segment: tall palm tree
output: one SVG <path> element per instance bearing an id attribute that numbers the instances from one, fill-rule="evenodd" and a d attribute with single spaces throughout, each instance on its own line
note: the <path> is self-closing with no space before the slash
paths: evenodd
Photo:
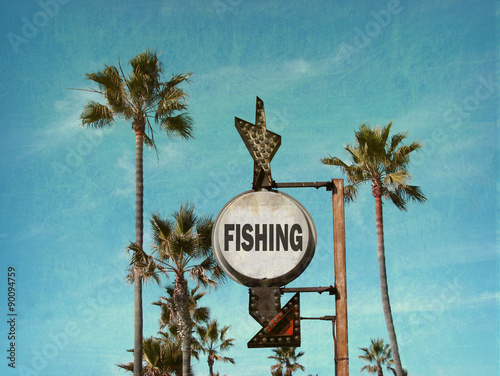
<path id="1" fill-rule="evenodd" d="M 230 327 L 231 326 L 225 326 L 220 329 L 217 320 L 212 320 L 204 326 L 197 327 L 197 333 L 199 337 L 199 347 L 208 357 L 209 375 L 214 376 L 213 367 L 215 361 L 229 362 L 233 364 L 235 363 L 234 358 L 222 356 L 220 353 L 226 350 L 232 346 L 235 339 L 231 338 L 226 338 L 226 334 Z"/>
<path id="2" fill-rule="evenodd" d="M 377 239 L 377 249 L 381 295 L 384 315 L 394 359 L 397 376 L 403 376 L 396 335 L 393 322 L 388 289 L 385 260 L 385 250 L 383 226 L 382 198 L 390 200 L 401 210 L 406 210 L 407 201 L 425 202 L 426 198 L 418 186 L 409 185 L 410 175 L 407 170 L 411 153 L 420 149 L 422 145 L 419 141 L 415 141 L 408 145 L 402 145 L 407 133 L 397 133 L 388 140 L 392 122 L 384 127 L 371 128 L 363 124 L 355 134 L 355 145 L 348 144 L 345 148 L 352 161 L 349 165 L 336 157 L 322 158 L 322 163 L 339 167 L 346 173 L 349 184 L 345 188 L 345 194 L 346 200 L 352 200 L 356 197 L 358 185 L 370 181 L 375 202 L 375 208 Z"/>
<path id="3" fill-rule="evenodd" d="M 298 358 L 302 357 L 304 354 L 304 352 L 295 353 L 296 349 L 295 347 L 281 347 L 272 349 L 275 355 L 267 357 L 271 359 L 277 360 L 277 364 L 271 366 L 271 371 L 273 376 L 292 376 L 293 372 L 299 369 L 303 371 L 305 370 L 305 367 L 297 362 Z M 286 372 L 283 374 L 283 370 Z"/>
<path id="4" fill-rule="evenodd" d="M 175 307 L 175 319 L 182 345 L 183 361 L 183 376 L 190 376 L 190 364 L 193 323 L 189 309 L 189 297 L 187 275 L 198 284 L 207 287 L 216 287 L 224 278 L 224 274 L 217 264 L 211 248 L 211 233 L 213 225 L 212 219 L 208 217 L 199 217 L 195 215 L 193 205 L 183 204 L 179 211 L 174 212 L 173 219 L 162 219 L 154 213 L 151 220 L 154 249 L 167 272 L 173 274 L 175 278 L 173 293 L 173 303 Z"/>
<path id="5" fill-rule="evenodd" d="M 153 305 L 161 306 L 160 321 L 160 332 L 166 328 L 171 335 L 178 336 L 178 326 L 176 322 L 176 315 L 178 311 L 175 305 L 174 296 L 174 286 L 169 285 L 165 287 L 166 295 L 161 297 L 159 301 L 153 303 Z M 193 325 L 197 328 L 210 320 L 210 311 L 208 307 L 199 306 L 198 301 L 206 295 L 206 291 L 200 290 L 200 286 L 198 285 L 189 291 L 188 302 L 188 307 Z"/>
<path id="6" fill-rule="evenodd" d="M 135 242 L 138 248 L 142 248 L 143 242 L 143 143 L 155 146 L 151 119 L 171 136 L 179 136 L 186 139 L 192 137 L 192 120 L 185 111 L 187 107 L 185 100 L 187 95 L 178 85 L 187 80 L 190 74 L 181 74 L 175 75 L 167 82 L 161 82 L 163 69 L 156 52 L 148 50 L 141 53 L 130 60 L 132 71 L 129 75 L 125 75 L 120 64 L 117 66 L 107 66 L 102 70 L 95 73 L 87 73 L 85 77 L 97 84 L 98 89 L 82 89 L 100 94 L 104 97 L 105 105 L 91 100 L 85 106 L 81 116 L 82 125 L 94 128 L 104 128 L 112 125 L 117 118 L 132 122 L 132 129 L 135 133 L 135 186 L 136 190 L 135 209 Z M 143 319 L 142 308 L 142 282 L 141 273 L 136 271 L 134 281 L 134 376 L 141 376 L 142 336 Z"/>
<path id="7" fill-rule="evenodd" d="M 156 338 L 152 337 L 143 340 L 143 359 L 145 363 L 142 369 L 142 376 L 182 376 L 182 356 L 180 343 L 173 340 L 162 338 Z M 128 371 L 133 372 L 135 363 L 131 362 L 127 364 L 118 364 L 119 367 Z"/>
<path id="8" fill-rule="evenodd" d="M 390 369 L 390 365 L 393 363 L 391 349 L 389 344 L 384 344 L 383 339 L 371 339 L 371 344 L 369 348 L 360 348 L 363 352 L 363 354 L 358 356 L 358 358 L 362 359 L 371 364 L 369 364 L 362 367 L 361 372 L 365 371 L 365 370 L 369 373 L 375 373 L 379 376 L 383 376 L 383 366 L 386 365 L 387 369 Z"/>

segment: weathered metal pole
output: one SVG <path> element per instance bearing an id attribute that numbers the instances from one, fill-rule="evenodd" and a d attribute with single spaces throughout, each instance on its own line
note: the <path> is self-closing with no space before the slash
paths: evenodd
<path id="1" fill-rule="evenodd" d="M 333 179 L 332 199 L 333 217 L 334 264 L 335 281 L 335 285 L 337 293 L 336 298 L 336 333 L 335 356 L 335 376 L 349 376 L 348 341 L 347 299 L 346 274 L 345 227 L 344 198 L 344 184 L 343 179 Z"/>

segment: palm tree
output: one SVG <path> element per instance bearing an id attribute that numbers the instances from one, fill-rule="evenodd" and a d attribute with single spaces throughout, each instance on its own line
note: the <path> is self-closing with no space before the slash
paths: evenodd
<path id="1" fill-rule="evenodd" d="M 143 240 L 143 143 L 155 146 L 151 119 L 171 136 L 179 136 L 186 139 L 192 137 L 192 120 L 185 111 L 187 107 L 185 103 L 186 94 L 178 85 L 187 80 L 190 74 L 182 74 L 174 75 L 168 82 L 162 82 L 161 77 L 163 69 L 156 53 L 148 50 L 141 53 L 130 60 L 132 71 L 129 75 L 125 75 L 120 64 L 118 68 L 114 66 L 107 66 L 102 70 L 95 73 L 87 73 L 86 77 L 97 84 L 98 89 L 82 89 L 88 91 L 101 94 L 105 100 L 105 105 L 91 100 L 85 106 L 81 116 L 82 125 L 94 128 L 104 128 L 112 125 L 118 117 L 132 123 L 132 129 L 135 133 L 135 186 L 136 190 L 135 209 L 135 242 L 138 248 L 142 250 Z M 142 282 L 141 273 L 136 271 L 134 281 L 134 376 L 141 376 L 142 336 L 143 319 L 142 310 Z"/>
<path id="2" fill-rule="evenodd" d="M 165 287 L 166 296 L 162 296 L 159 301 L 153 303 L 153 305 L 161 306 L 160 323 L 160 331 L 166 328 L 171 335 L 178 336 L 179 331 L 176 322 L 176 317 L 177 309 L 174 300 L 174 286 L 170 285 Z M 197 327 L 210 320 L 210 311 L 208 307 L 203 307 L 198 305 L 199 300 L 206 295 L 206 291 L 200 291 L 200 286 L 198 285 L 189 291 L 188 302 L 188 307 L 193 324 Z"/>
<path id="3" fill-rule="evenodd" d="M 142 376 L 182 376 L 182 356 L 180 343 L 170 339 L 152 337 L 143 340 L 143 359 L 145 363 L 142 369 Z M 133 372 L 135 363 L 131 362 L 127 364 L 118 364 L 119 367 L 128 371 Z"/>
<path id="4" fill-rule="evenodd" d="M 222 271 L 218 266 L 211 248 L 211 233 L 213 225 L 212 219 L 208 217 L 197 217 L 194 212 L 194 206 L 185 203 L 179 210 L 173 214 L 173 220 L 160 218 L 159 215 L 154 214 L 151 220 L 154 249 L 167 272 L 175 275 L 174 287 L 172 296 L 175 309 L 175 320 L 179 336 L 181 340 L 183 357 L 183 376 L 190 376 L 190 367 L 192 332 L 193 324 L 189 308 L 189 295 L 186 274 L 198 284 L 207 287 L 217 287 L 219 283 L 223 281 L 224 275 Z"/>
<path id="5" fill-rule="evenodd" d="M 236 340 L 232 338 L 226 338 L 226 334 L 230 326 L 225 326 L 219 329 L 218 323 L 216 320 L 212 320 L 204 326 L 197 328 L 197 333 L 200 339 L 199 344 L 200 349 L 206 354 L 208 354 L 209 375 L 214 376 L 213 367 L 215 361 L 229 362 L 233 364 L 235 363 L 233 358 L 223 356 L 219 353 L 226 350 L 235 344 L 232 343 Z"/>
<path id="6" fill-rule="evenodd" d="M 392 363 L 393 363 L 391 349 L 388 344 L 384 344 L 383 339 L 376 339 L 378 340 L 371 339 L 371 344 L 369 348 L 359 348 L 363 351 L 363 355 L 359 355 L 358 358 L 362 359 L 371 364 L 365 366 L 361 370 L 362 373 L 365 369 L 369 373 L 375 373 L 379 376 L 383 376 L 383 371 L 382 366 L 386 365 L 389 370 Z"/>
<path id="7" fill-rule="evenodd" d="M 276 354 L 267 358 L 277 360 L 277 364 L 271 366 L 271 371 L 273 376 L 292 376 L 293 372 L 299 369 L 303 371 L 305 370 L 305 367 L 298 363 L 297 364 L 297 360 L 304 355 L 304 352 L 295 353 L 296 349 L 295 347 L 278 347 L 271 350 Z M 283 370 L 286 372 L 283 375 Z"/>
<path id="8" fill-rule="evenodd" d="M 425 202 L 426 198 L 418 186 L 409 185 L 410 176 L 407 170 L 411 153 L 420 149 L 422 145 L 419 141 L 415 141 L 409 145 L 402 145 L 402 141 L 406 138 L 406 133 L 398 133 L 392 136 L 389 143 L 388 139 L 392 122 L 385 127 L 373 129 L 363 124 L 355 134 L 356 141 L 354 145 L 349 144 L 344 148 L 350 156 L 352 161 L 349 165 L 336 157 L 322 158 L 322 163 L 340 167 L 347 176 L 349 184 L 345 188 L 345 196 L 347 201 L 352 200 L 356 197 L 358 185 L 367 182 L 371 182 L 373 195 L 375 199 L 375 208 L 377 239 L 377 250 L 382 303 L 390 344 L 392 349 L 397 376 L 403 376 L 398 347 L 389 298 L 385 261 L 385 250 L 383 230 L 382 198 L 388 199 L 401 210 L 406 210 L 407 201 Z"/>

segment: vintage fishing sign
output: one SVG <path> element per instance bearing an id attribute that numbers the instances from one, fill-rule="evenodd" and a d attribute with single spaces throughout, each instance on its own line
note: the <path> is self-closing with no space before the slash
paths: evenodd
<path id="1" fill-rule="evenodd" d="M 219 265 L 230 278 L 239 283 L 249 287 L 249 313 L 262 327 L 248 343 L 248 348 L 277 347 L 297 347 L 301 345 L 301 319 L 332 321 L 335 345 L 335 375 L 348 376 L 347 313 L 345 266 L 345 234 L 343 180 L 338 178 L 328 182 L 277 183 L 272 180 L 270 163 L 281 144 L 281 136 L 267 129 L 263 100 L 257 97 L 255 124 L 235 117 L 235 126 L 254 161 L 252 190 L 240 194 L 230 200 L 222 209 L 215 220 L 212 236 L 213 251 Z M 316 227 L 311 215 L 296 199 L 276 189 L 283 188 L 301 188 L 305 187 L 324 188 L 332 192 L 335 286 L 319 287 L 283 287 L 298 277 L 308 267 L 314 255 L 317 241 Z M 326 292 L 335 296 L 336 316 L 300 317 L 300 292 Z M 285 305 L 281 307 L 281 295 L 290 292 L 296 293 Z"/>
<path id="2" fill-rule="evenodd" d="M 271 190 L 273 184 L 270 163 L 281 144 L 281 136 L 267 130 L 266 120 L 263 102 L 258 96 L 256 102 L 255 125 L 235 117 L 235 126 L 254 161 L 253 191 L 243 193 L 230 200 L 223 208 L 215 220 L 212 241 L 215 256 L 220 266 L 231 279 L 250 287 L 277 287 L 287 284 L 296 278 L 306 269 L 313 257 L 316 244 L 316 229 L 312 218 L 305 208 L 295 199 L 281 192 Z"/>
<path id="3" fill-rule="evenodd" d="M 228 276 L 237 282 L 250 287 L 277 287 L 287 284 L 295 279 L 306 269 L 313 257 L 317 239 L 316 230 L 312 217 L 300 203 L 290 196 L 281 192 L 267 191 L 246 192 L 230 200 L 216 217 L 212 239 L 215 256 L 219 264 Z"/>
<path id="4" fill-rule="evenodd" d="M 231 279 L 250 288 L 249 311 L 252 317 L 262 325 L 262 329 L 248 342 L 248 347 L 270 347 L 279 345 L 300 346 L 300 298 L 297 293 L 283 308 L 280 301 L 280 287 L 289 283 L 298 277 L 309 265 L 314 255 L 317 239 L 316 227 L 312 218 L 303 205 L 289 195 L 272 189 L 274 182 L 271 175 L 270 163 L 281 144 L 281 136 L 267 130 L 263 100 L 257 97 L 255 120 L 254 124 L 235 117 L 235 126 L 254 161 L 253 191 L 245 192 L 233 198 L 222 208 L 215 221 L 212 236 L 212 242 L 214 253 L 219 265 Z"/>

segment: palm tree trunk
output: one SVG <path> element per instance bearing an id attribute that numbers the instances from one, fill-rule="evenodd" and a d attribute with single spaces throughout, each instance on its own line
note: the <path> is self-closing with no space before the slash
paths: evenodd
<path id="1" fill-rule="evenodd" d="M 387 329 L 397 375 L 398 376 L 403 376 L 397 341 L 393 321 L 389 297 L 386 271 L 385 256 L 384 234 L 383 231 L 383 217 L 381 192 L 375 186 L 373 189 L 373 194 L 375 198 L 375 206 L 377 238 L 377 250 L 379 269 L 380 284 L 382 303 Z"/>
<path id="2" fill-rule="evenodd" d="M 209 372 L 209 376 L 213 376 L 213 370 L 214 360 L 211 356 L 210 354 L 208 358 Z"/>
<path id="3" fill-rule="evenodd" d="M 379 364 L 381 363 L 377 363 L 377 376 L 383 376 L 383 370 L 381 365 Z"/>
<path id="4" fill-rule="evenodd" d="M 182 354 L 182 362 L 183 376 L 191 376 L 191 370 L 190 364 L 191 356 L 191 339 L 192 323 L 188 304 L 188 297 L 187 282 L 184 277 L 177 275 L 174 290 L 174 302 L 177 312 L 177 319 L 179 327 L 179 333 L 181 338 Z"/>
<path id="5" fill-rule="evenodd" d="M 136 245 L 141 248 L 143 244 L 143 134 L 142 130 L 136 130 L 135 149 L 135 162 L 136 184 L 135 226 Z M 142 376 L 142 358 L 143 320 L 142 291 L 142 278 L 139 270 L 135 269 L 134 272 L 134 376 Z"/>

